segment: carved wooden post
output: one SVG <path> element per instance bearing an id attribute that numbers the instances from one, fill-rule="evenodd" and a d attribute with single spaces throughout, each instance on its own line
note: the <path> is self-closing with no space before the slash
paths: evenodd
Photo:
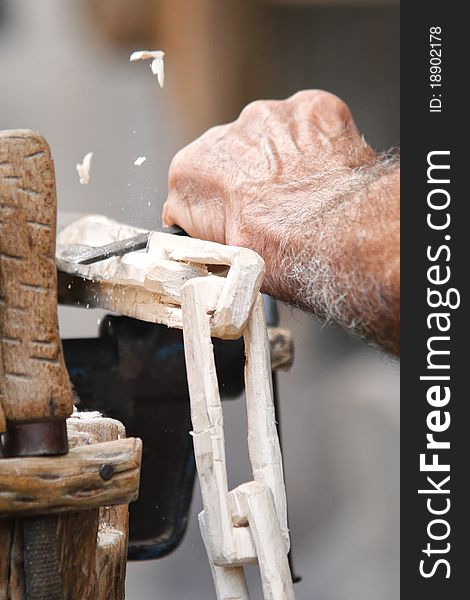
<path id="1" fill-rule="evenodd" d="M 68 450 L 66 418 L 72 414 L 72 393 L 63 358 L 57 323 L 57 293 L 55 251 L 56 206 L 54 171 L 49 148 L 42 136 L 26 130 L 0 132 L 0 432 L 5 434 L 4 456 L 0 461 L 0 600 L 52 600 L 67 598 L 119 600 L 123 598 L 127 544 L 127 504 L 137 497 L 140 471 L 141 443 L 139 439 L 126 439 L 121 423 L 96 415 L 92 419 L 76 414 L 67 421 L 71 446 Z"/>
<path id="2" fill-rule="evenodd" d="M 20 517 L 28 515 L 60 513 L 57 520 L 58 549 L 63 597 L 87 600 L 119 600 L 124 598 L 124 587 L 127 547 L 128 502 L 136 498 L 138 489 L 141 448 L 140 440 L 125 437 L 124 427 L 120 422 L 97 415 L 90 417 L 88 413 L 76 413 L 67 422 L 71 451 L 62 457 L 0 459 L 0 479 L 2 486 L 0 493 L 0 600 L 25 600 L 23 561 L 23 549 Z"/>

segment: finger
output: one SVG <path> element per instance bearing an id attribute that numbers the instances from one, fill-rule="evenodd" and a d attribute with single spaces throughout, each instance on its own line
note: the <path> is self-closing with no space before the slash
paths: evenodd
<path id="1" fill-rule="evenodd" d="M 167 199 L 163 205 L 161 221 L 162 221 L 162 227 L 169 227 L 176 224 L 173 219 L 171 215 L 171 209 Z"/>
<path id="2" fill-rule="evenodd" d="M 186 231 L 190 236 L 195 237 L 196 233 L 188 205 L 179 198 L 177 193 L 170 192 L 165 203 L 164 204 L 162 212 L 162 226 L 167 227 L 173 225 L 177 225 Z"/>
<path id="3" fill-rule="evenodd" d="M 193 199 L 182 198 L 176 191 L 170 191 L 166 202 L 163 209 L 162 221 L 166 225 L 177 225 L 183 229 L 192 237 L 221 243 L 225 243 L 225 213 L 219 198 L 204 194 L 203 188 L 200 188 Z"/>

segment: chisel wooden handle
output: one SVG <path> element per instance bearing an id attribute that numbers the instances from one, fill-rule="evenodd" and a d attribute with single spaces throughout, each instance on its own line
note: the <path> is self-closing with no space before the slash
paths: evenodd
<path id="1" fill-rule="evenodd" d="M 57 280 L 55 258 L 56 216 L 56 195 L 53 163 L 48 145 L 40 135 L 27 130 L 0 131 L 0 400 L 9 427 L 22 426 L 21 422 L 47 422 L 58 419 L 64 419 L 72 413 L 72 392 L 62 353 L 57 316 Z"/>

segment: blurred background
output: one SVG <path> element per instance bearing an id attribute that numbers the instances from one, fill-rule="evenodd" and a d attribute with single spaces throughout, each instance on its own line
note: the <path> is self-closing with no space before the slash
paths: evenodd
<path id="1" fill-rule="evenodd" d="M 323 88 L 342 97 L 349 105 L 359 127 L 373 146 L 381 151 L 399 145 L 399 5 L 394 0 L 132 0 L 0 0 L 0 129 L 29 128 L 41 132 L 49 142 L 55 160 L 59 211 L 99 213 L 149 228 L 159 226 L 169 164 L 176 151 L 212 125 L 234 119 L 246 102 L 258 98 L 283 98 L 305 87 Z M 296 586 L 297 600 L 395 600 L 399 595 L 399 364 L 337 330 L 322 328 L 311 317 L 281 306 L 281 324 L 293 331 L 297 355 L 292 370 L 279 376 L 285 466 L 295 570 L 303 579 Z M 184 541 L 174 553 L 159 561 L 128 564 L 127 595 L 128 600 L 215 599 L 209 568 L 196 521 L 201 504 L 197 483 L 190 520 Z M 230 487 L 251 479 L 246 449 L 246 431 L 242 401 L 224 403 Z M 61 336 L 95 336 L 100 313 L 60 307 Z M 165 50 L 166 85 L 160 90 L 146 62 L 128 63 L 129 51 L 144 48 Z M 75 166 L 89 150 L 94 152 L 90 186 L 80 186 Z M 253 599 L 262 597 L 256 569 L 249 573 Z M 138 155 L 148 159 L 140 168 L 133 165 Z"/>

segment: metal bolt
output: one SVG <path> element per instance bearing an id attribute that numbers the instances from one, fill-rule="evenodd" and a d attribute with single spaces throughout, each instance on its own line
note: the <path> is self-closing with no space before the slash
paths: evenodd
<path id="1" fill-rule="evenodd" d="M 101 465 L 100 470 L 99 472 L 102 479 L 105 480 L 110 480 L 112 477 L 114 473 L 114 467 L 110 464 L 106 463 Z"/>

